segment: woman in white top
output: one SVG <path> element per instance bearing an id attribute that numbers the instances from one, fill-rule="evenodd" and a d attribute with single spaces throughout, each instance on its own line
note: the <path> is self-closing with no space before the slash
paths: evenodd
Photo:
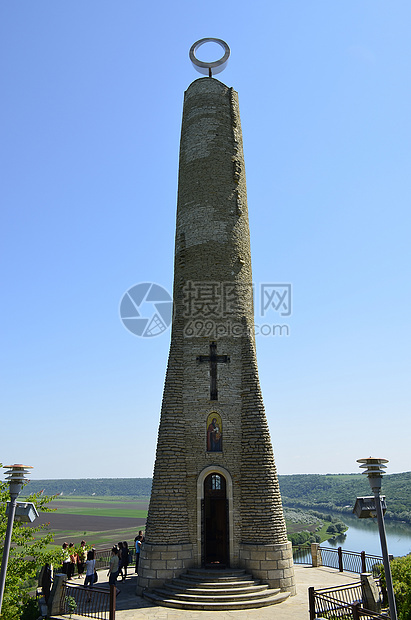
<path id="1" fill-rule="evenodd" d="M 85 587 L 89 586 L 92 587 L 94 583 L 95 563 L 96 563 L 94 550 L 89 550 L 87 554 L 86 567 L 86 575 L 84 583 Z"/>

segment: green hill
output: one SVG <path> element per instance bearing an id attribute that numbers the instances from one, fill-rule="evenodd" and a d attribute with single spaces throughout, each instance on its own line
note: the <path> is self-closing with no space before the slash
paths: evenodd
<path id="1" fill-rule="evenodd" d="M 318 509 L 324 511 L 351 512 L 357 496 L 372 495 L 371 490 L 366 476 L 359 474 L 301 474 L 279 476 L 280 487 L 284 506 Z M 63 498 L 72 496 L 89 497 L 94 495 L 98 497 L 111 496 L 141 498 L 150 496 L 152 478 L 110 478 L 106 479 L 39 480 L 32 480 L 26 488 L 26 494 L 43 490 L 45 494 L 50 495 L 62 494 Z M 399 520 L 411 523 L 411 472 L 396 474 L 391 474 L 384 476 L 382 487 L 382 494 L 386 495 L 387 509 L 386 518 Z"/>
<path id="2" fill-rule="evenodd" d="M 357 496 L 370 496 L 372 492 L 367 477 L 361 474 L 330 474 L 324 475 L 314 474 L 300 475 L 279 476 L 280 488 L 284 505 L 342 512 L 351 513 Z M 387 509 L 386 518 L 400 520 L 411 523 L 411 472 L 396 474 L 384 475 L 382 486 L 382 494 L 386 496 Z"/>

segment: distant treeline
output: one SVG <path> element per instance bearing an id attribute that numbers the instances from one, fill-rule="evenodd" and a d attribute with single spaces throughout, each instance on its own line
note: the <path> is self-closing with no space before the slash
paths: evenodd
<path id="1" fill-rule="evenodd" d="M 53 495 L 89 497 L 94 496 L 101 497 L 108 496 L 131 497 L 135 498 L 144 497 L 150 497 L 152 482 L 152 478 L 104 478 L 102 479 L 75 479 L 31 480 L 24 490 L 24 495 L 31 493 L 36 493 L 44 490 L 44 494 L 49 495 Z"/>
<path id="2" fill-rule="evenodd" d="M 357 496 L 368 496 L 373 495 L 367 477 L 361 474 L 329 474 L 325 475 L 313 474 L 297 475 L 279 476 L 279 482 L 284 506 L 309 508 L 315 510 L 319 509 L 323 512 L 332 511 L 344 513 L 351 513 Z M 387 509 L 386 518 L 400 520 L 411 524 L 411 472 L 386 475 L 383 478 L 381 494 L 386 496 Z"/>
<path id="3" fill-rule="evenodd" d="M 284 475 L 278 477 L 284 506 L 310 508 L 324 512 L 331 511 L 351 513 L 357 496 L 363 496 L 372 495 L 367 477 L 360 474 L 329 474 L 325 475 L 315 474 L 300 475 Z M 109 478 L 104 479 L 42 480 L 38 481 L 32 480 L 25 490 L 25 494 L 44 490 L 44 494 L 51 495 L 61 494 L 65 497 L 70 496 L 116 496 L 137 498 L 150 496 L 152 478 Z M 411 472 L 392 474 L 384 476 L 382 487 L 382 494 L 386 495 L 387 509 L 386 517 L 411 523 Z"/>

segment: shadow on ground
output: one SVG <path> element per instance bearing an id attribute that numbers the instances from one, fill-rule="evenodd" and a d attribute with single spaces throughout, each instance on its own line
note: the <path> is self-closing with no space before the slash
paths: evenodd
<path id="1" fill-rule="evenodd" d="M 133 573 L 129 575 L 125 581 L 117 580 L 117 587 L 120 592 L 118 593 L 116 601 L 116 611 L 155 607 L 151 603 L 141 597 L 136 595 L 137 578 L 137 574 Z M 104 577 L 107 574 L 103 571 Z"/>

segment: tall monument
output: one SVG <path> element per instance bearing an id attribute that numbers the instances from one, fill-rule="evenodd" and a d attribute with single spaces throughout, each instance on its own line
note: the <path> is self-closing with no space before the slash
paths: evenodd
<path id="1" fill-rule="evenodd" d="M 189 51 L 192 61 L 209 75 L 193 82 L 185 92 L 180 148 L 174 277 L 174 313 L 169 357 L 164 390 L 151 497 L 145 536 L 139 567 L 138 592 L 158 586 L 192 567 L 243 567 L 273 588 L 295 593 L 291 544 L 287 537 L 273 452 L 259 382 L 255 347 L 250 244 L 242 136 L 237 92 L 211 76 L 228 61 L 229 49 L 223 41 L 214 40 L 224 48 L 224 57 L 215 63 L 202 63 L 195 58 L 195 50 L 206 40 L 201 40 Z"/>

